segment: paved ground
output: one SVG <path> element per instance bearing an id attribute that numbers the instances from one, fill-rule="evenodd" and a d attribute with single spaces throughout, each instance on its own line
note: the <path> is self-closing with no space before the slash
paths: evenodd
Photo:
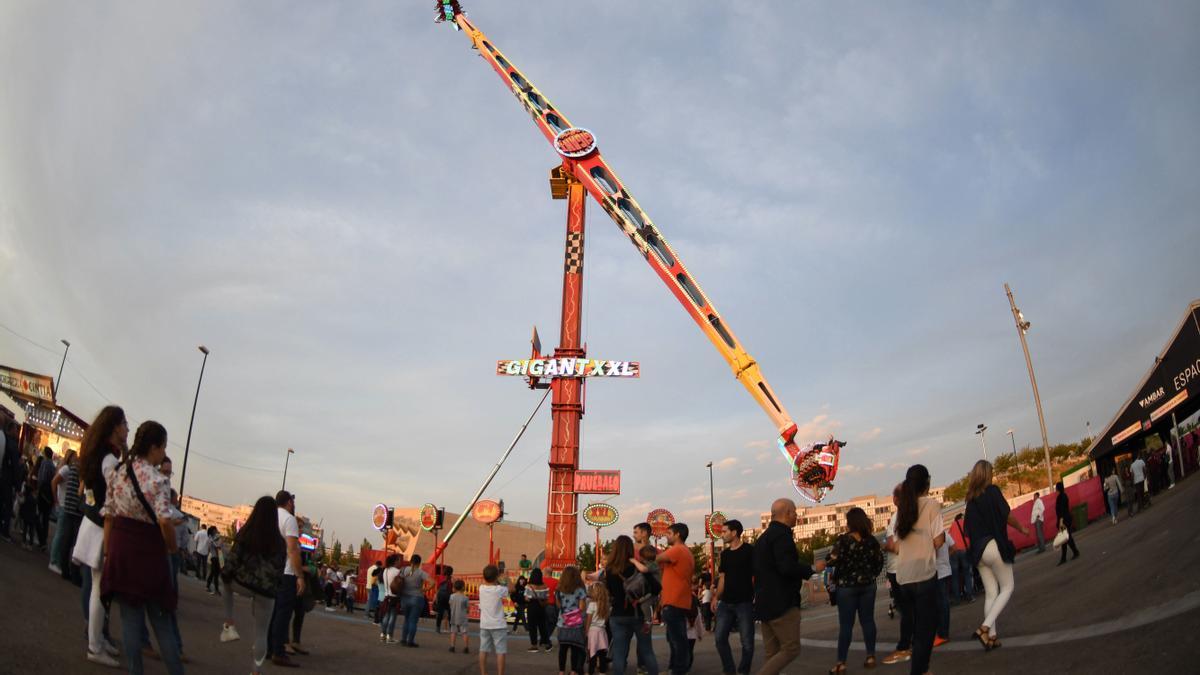
<path id="1" fill-rule="evenodd" d="M 1058 568 L 1055 554 L 1025 555 L 1017 559 L 1017 592 L 998 624 L 1006 646 L 987 655 L 968 638 L 982 617 L 982 601 L 952 611 L 952 642 L 936 651 L 931 669 L 937 673 L 1066 673 L 1106 670 L 1115 673 L 1194 673 L 1189 651 L 1200 616 L 1200 520 L 1192 515 L 1200 504 L 1200 480 L 1187 480 L 1159 499 L 1143 514 L 1114 526 L 1103 520 L 1078 533 L 1081 558 Z M 6 647 L 0 660 L 0 673 L 92 673 L 119 672 L 87 663 L 78 590 L 47 571 L 43 555 L 0 543 L 0 634 Z M 360 617 L 316 611 L 308 616 L 303 639 L 313 655 L 301 658 L 302 672 L 478 673 L 474 655 L 448 654 L 442 636 L 435 636 L 425 620 L 416 650 L 378 644 L 376 629 Z M 221 607 L 219 598 L 207 595 L 198 581 L 191 577 L 181 587 L 181 625 L 191 673 L 248 673 L 250 642 L 220 643 Z M 805 648 L 788 673 L 825 673 L 833 662 L 836 625 L 831 606 L 807 609 L 804 620 Z M 518 648 L 527 645 L 523 635 L 513 637 L 508 673 L 556 673 L 556 654 L 529 654 Z M 898 635 L 898 621 L 886 618 L 886 593 L 881 591 L 878 612 L 881 657 Z M 721 672 L 710 635 L 697 645 L 694 673 Z M 863 646 L 856 643 L 850 657 L 851 672 L 862 672 Z M 240 625 L 249 627 L 249 606 L 239 598 L 237 610 Z M 668 647 L 658 634 L 655 650 L 664 664 Z M 876 672 L 907 673 L 907 666 L 880 666 Z M 160 662 L 148 662 L 147 672 L 165 672 Z M 761 641 L 755 661 L 761 664 Z"/>

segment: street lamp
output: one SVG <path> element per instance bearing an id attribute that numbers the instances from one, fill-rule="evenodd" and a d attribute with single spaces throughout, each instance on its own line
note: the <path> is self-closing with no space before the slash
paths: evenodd
<path id="1" fill-rule="evenodd" d="M 1017 463 L 1017 454 L 1015 444 L 1014 430 L 1010 428 L 1006 432 L 1010 437 L 1012 444 L 1013 468 L 1016 473 L 1016 477 L 1018 484 L 1018 491 L 1023 494 L 1023 489 L 1019 474 L 1019 469 Z"/>
<path id="2" fill-rule="evenodd" d="M 713 464 L 710 460 L 706 465 L 709 471 L 710 477 L 710 509 L 708 531 L 710 542 L 709 570 L 710 576 L 710 584 L 714 569 L 714 559 L 716 550 L 715 543 L 715 539 L 712 535 L 712 526 L 711 521 L 712 517 L 715 512 L 715 501 L 713 475 Z"/>
<path id="3" fill-rule="evenodd" d="M 980 435 L 983 449 L 983 456 L 984 460 L 987 460 L 988 454 L 985 433 L 987 429 L 986 425 L 980 422 L 977 426 L 975 434 Z"/>
<path id="4" fill-rule="evenodd" d="M 199 377 L 193 404 L 193 408 L 189 424 L 187 439 L 185 445 L 185 452 L 183 464 L 179 492 L 181 506 L 184 493 L 184 485 L 186 478 L 187 461 L 190 448 L 190 443 L 200 388 L 202 381 L 207 359 L 210 352 L 204 345 L 200 345 L 198 348 L 203 354 L 202 366 Z"/>
<path id="5" fill-rule="evenodd" d="M 1048 482 L 1048 489 L 1052 490 L 1054 485 L 1048 440 L 1040 396 L 1026 338 L 1026 334 L 1031 325 L 1015 304 L 1015 299 L 1009 286 L 1006 282 L 1004 285 L 1025 358 L 1033 392 L 1043 444 Z"/>
<path id="6" fill-rule="evenodd" d="M 60 386 L 61 378 L 71 343 L 65 339 L 61 339 L 60 342 L 65 345 L 64 353 L 60 365 L 60 369 L 57 380 L 52 383 L 52 394 L 56 401 L 57 399 L 58 393 Z"/>
<path id="7" fill-rule="evenodd" d="M 288 448 L 285 460 L 285 467 L 283 475 L 283 484 L 281 489 L 286 489 L 286 480 L 288 465 L 290 461 L 290 457 L 294 452 L 293 448 Z"/>

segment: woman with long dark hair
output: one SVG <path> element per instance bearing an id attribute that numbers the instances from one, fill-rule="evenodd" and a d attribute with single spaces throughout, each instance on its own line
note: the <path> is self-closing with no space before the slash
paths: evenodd
<path id="1" fill-rule="evenodd" d="M 651 674 L 659 671 L 649 632 L 642 630 L 642 620 L 636 603 L 629 599 L 624 588 L 625 580 L 640 572 L 646 572 L 647 568 L 634 557 L 633 539 L 625 535 L 620 535 L 613 542 L 601 576 L 609 594 L 611 603 L 609 620 L 612 636 L 610 647 L 611 664 L 615 675 L 625 675 L 630 643 L 636 636 L 638 660 Z"/>
<path id="2" fill-rule="evenodd" d="M 830 563 L 835 569 L 834 577 L 837 587 L 837 603 L 839 622 L 838 650 L 837 661 L 830 673 L 844 673 L 856 615 L 861 626 L 867 653 L 867 658 L 864 667 L 870 668 L 875 666 L 876 625 L 874 618 L 874 608 L 878 579 L 884 564 L 883 551 L 873 533 L 873 523 L 862 508 L 855 507 L 846 513 L 847 532 L 838 538 L 831 554 Z"/>
<path id="3" fill-rule="evenodd" d="M 285 564 L 286 546 L 278 527 L 277 507 L 274 497 L 264 496 L 258 499 L 247 521 L 237 533 L 221 573 L 227 583 L 224 595 L 225 621 L 220 640 L 226 642 L 240 639 L 233 617 L 233 596 L 235 588 L 251 597 L 251 610 L 254 618 L 253 673 L 258 674 L 266 658 L 268 632 L 278 585 L 282 577 Z"/>
<path id="4" fill-rule="evenodd" d="M 1014 516 L 1002 492 L 992 483 L 993 467 L 987 460 L 978 460 L 969 474 L 965 522 L 970 543 L 971 560 L 978 570 L 985 589 L 984 620 L 974 637 L 989 651 L 1001 645 L 997 637 L 996 620 L 1008 602 L 1015 588 L 1013 565 L 1016 551 L 1007 534 L 1008 525 L 1027 535 L 1030 530 Z"/>
<path id="5" fill-rule="evenodd" d="M 161 424 L 149 420 L 139 426 L 132 446 L 123 462 L 105 472 L 107 493 L 103 509 L 104 523 L 105 555 L 103 573 L 100 581 L 102 597 L 115 599 L 121 610 L 122 632 L 130 675 L 139 675 L 142 671 L 142 653 L 138 646 L 146 643 L 145 625 L 147 620 L 154 631 L 161 656 L 171 675 L 183 674 L 179 645 L 170 622 L 176 607 L 177 595 L 172 580 L 168 555 L 177 551 L 169 479 L 156 468 L 166 455 L 167 432 Z"/>
<path id="6" fill-rule="evenodd" d="M 529 652 L 538 652 L 539 644 L 544 651 L 549 652 L 551 645 L 547 628 L 546 612 L 545 608 L 549 597 L 548 588 L 545 584 L 541 569 L 535 568 L 531 571 L 529 581 L 525 588 L 526 609 L 530 640 Z"/>
<path id="7" fill-rule="evenodd" d="M 102 600 L 100 591 L 102 572 L 104 533 L 104 518 L 101 512 L 107 497 L 105 470 L 116 467 L 125 449 L 129 430 L 124 411 L 118 406 L 107 406 L 101 410 L 85 432 L 81 441 L 79 467 L 80 489 L 80 509 L 83 515 L 71 554 L 72 560 L 81 566 L 83 610 L 88 629 L 87 660 L 111 667 L 120 666 L 115 657 L 120 653 L 107 634 L 109 603 Z"/>
<path id="8" fill-rule="evenodd" d="M 211 542 L 209 552 L 209 573 L 206 582 L 206 590 L 211 594 L 221 595 L 220 582 L 221 584 L 221 553 L 224 547 L 218 528 L 214 526 L 210 526 L 207 531 Z"/>
<path id="9" fill-rule="evenodd" d="M 924 465 L 916 464 L 908 469 L 898 497 L 896 534 L 888 542 L 888 548 L 898 555 L 896 575 L 902 599 L 913 615 L 913 634 L 910 673 L 914 675 L 924 675 L 928 670 L 938 619 L 936 549 L 945 543 L 945 531 L 939 503 L 927 496 L 930 485 L 930 474 Z"/>
<path id="10" fill-rule="evenodd" d="M 1080 553 L 1073 538 L 1073 522 L 1070 512 L 1070 503 L 1063 482 L 1059 481 L 1055 486 L 1057 491 L 1056 504 L 1056 518 L 1058 522 L 1058 530 L 1067 532 L 1067 541 L 1061 547 L 1061 556 L 1058 565 L 1064 564 L 1067 560 L 1067 548 L 1069 547 L 1073 552 L 1072 560 L 1079 557 Z"/>

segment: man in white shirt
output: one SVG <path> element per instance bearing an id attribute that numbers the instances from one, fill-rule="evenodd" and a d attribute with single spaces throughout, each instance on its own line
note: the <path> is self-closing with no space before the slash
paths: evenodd
<path id="1" fill-rule="evenodd" d="M 1165 452 L 1166 470 L 1169 481 L 1169 489 L 1175 488 L 1175 479 L 1173 467 L 1173 449 L 1170 443 L 1168 441 L 1165 445 Z"/>
<path id="2" fill-rule="evenodd" d="M 211 546 L 211 540 L 207 531 L 207 527 L 202 525 L 193 537 L 194 547 L 194 557 L 197 569 L 197 575 L 199 579 L 206 579 L 207 575 L 207 561 Z"/>
<path id="3" fill-rule="evenodd" d="M 295 496 L 284 489 L 276 494 L 277 512 L 280 532 L 286 542 L 286 559 L 284 571 L 277 593 L 270 625 L 267 654 L 275 665 L 286 667 L 299 667 L 296 663 L 289 658 L 284 649 L 288 641 L 288 632 L 296 605 L 300 598 L 305 593 L 306 587 L 298 540 L 300 534 L 298 522 L 295 516 Z"/>
<path id="4" fill-rule="evenodd" d="M 1038 545 L 1037 552 L 1041 553 L 1045 551 L 1044 530 L 1044 517 L 1045 507 L 1040 497 L 1040 492 L 1035 492 L 1033 504 L 1030 519 L 1030 523 L 1036 534 Z"/>
<path id="5" fill-rule="evenodd" d="M 1130 467 L 1135 493 L 1134 497 L 1130 506 L 1130 517 L 1143 507 L 1143 499 L 1149 506 L 1149 501 L 1146 489 L 1146 464 L 1139 453 L 1133 462 Z"/>

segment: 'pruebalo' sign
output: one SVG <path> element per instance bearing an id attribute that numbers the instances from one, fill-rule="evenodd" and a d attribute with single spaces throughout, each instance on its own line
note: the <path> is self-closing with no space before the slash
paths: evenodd
<path id="1" fill-rule="evenodd" d="M 573 491 L 582 494 L 620 494 L 620 470 L 577 470 L 574 475 L 573 484 Z"/>
<path id="2" fill-rule="evenodd" d="M 497 362 L 497 375 L 533 377 L 573 377 L 577 378 L 596 377 L 612 377 L 635 378 L 640 377 L 640 362 L 603 360 L 582 358 L 549 358 L 542 359 L 501 360 Z"/>

